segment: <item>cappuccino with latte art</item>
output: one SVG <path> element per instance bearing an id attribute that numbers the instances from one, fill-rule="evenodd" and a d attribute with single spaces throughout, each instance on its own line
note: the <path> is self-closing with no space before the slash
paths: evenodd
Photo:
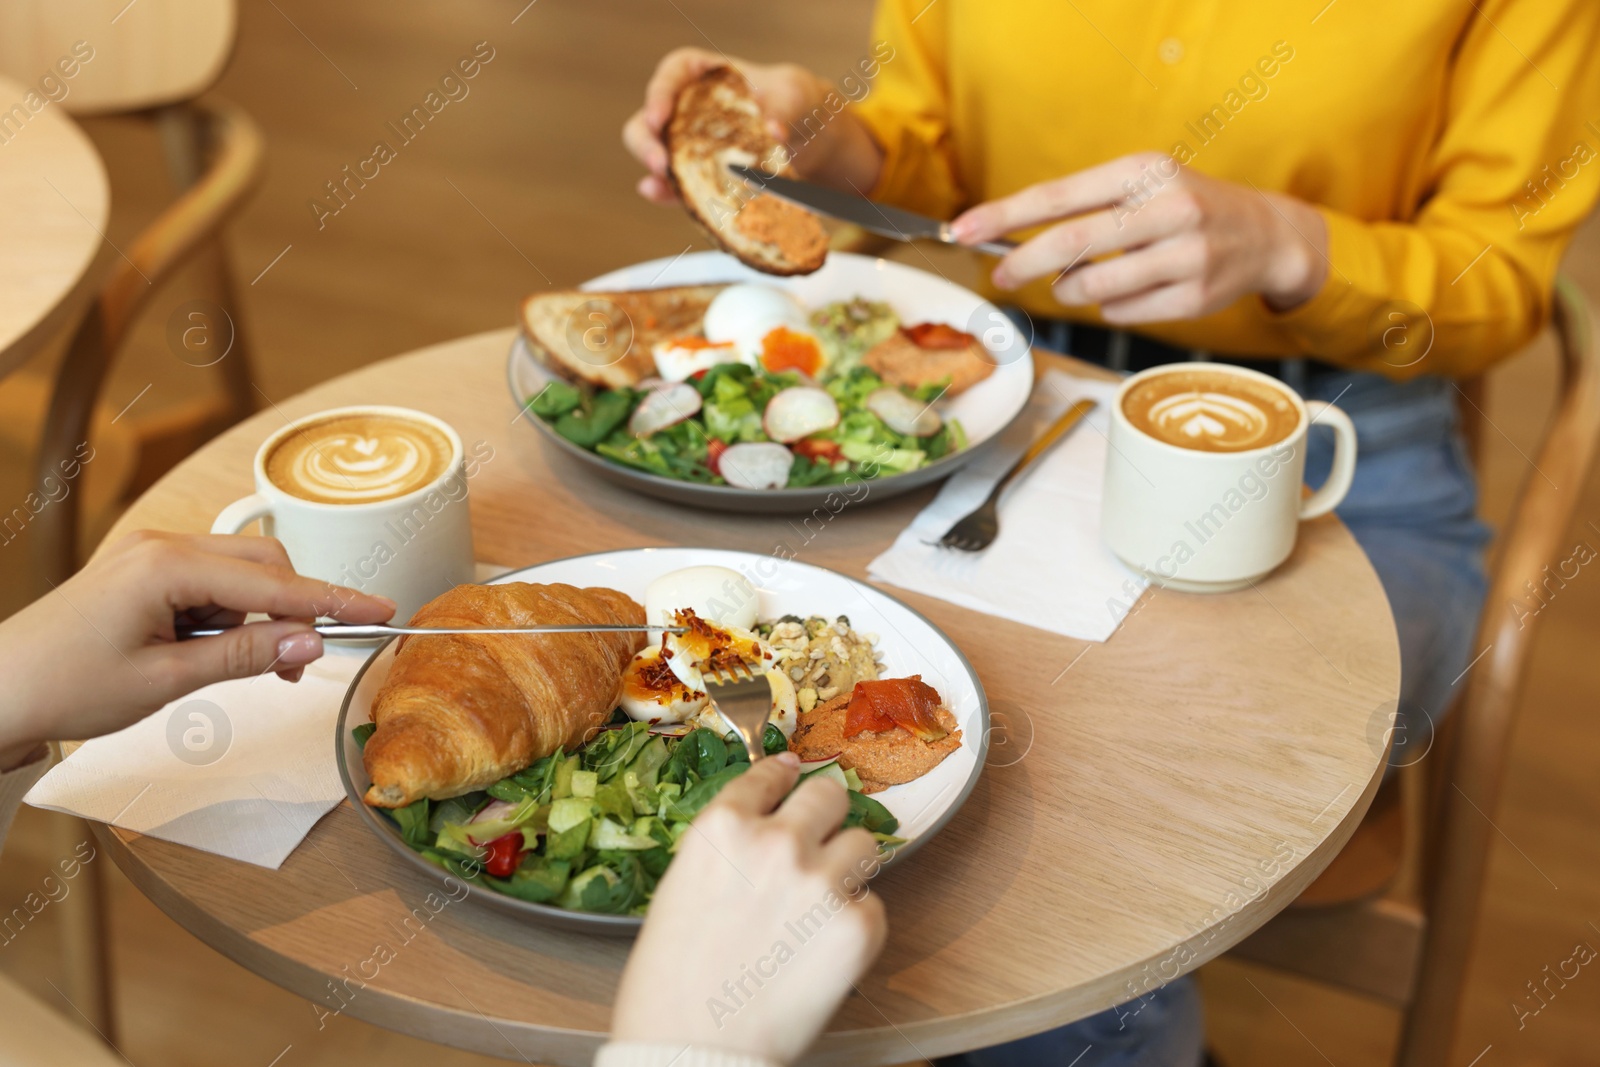
<path id="1" fill-rule="evenodd" d="M 395 406 L 367 405 L 330 410 L 310 415 L 277 430 L 258 448 L 253 465 L 255 492 L 225 507 L 211 526 L 214 534 L 236 534 L 259 521 L 263 535 L 278 538 L 299 574 L 389 597 L 397 603 L 396 620 L 404 623 L 425 602 L 454 586 L 473 579 L 475 569 L 467 481 L 494 450 L 481 441 L 469 459 L 450 424 L 424 412 Z"/>
<path id="2" fill-rule="evenodd" d="M 1300 410 L 1284 390 L 1252 377 L 1204 370 L 1178 370 L 1147 378 L 1130 388 L 1123 399 L 1123 412 L 1136 429 L 1170 445 L 1207 452 L 1234 452 L 1266 447 L 1288 438 L 1299 427 Z"/>
<path id="3" fill-rule="evenodd" d="M 285 493 L 316 503 L 351 504 L 375 502 L 407 495 L 436 481 L 450 465 L 454 449 L 451 441 L 435 427 L 419 421 L 381 414 L 346 414 L 308 423 L 275 445 L 264 460 L 267 479 Z"/>
<path id="4" fill-rule="evenodd" d="M 1110 550 L 1124 562 L 1165 587 L 1194 592 L 1222 592 L 1250 586 L 1284 561 L 1294 549 L 1300 523 L 1332 511 L 1345 496 L 1353 477 L 1357 445 L 1353 423 L 1334 404 L 1305 399 L 1262 372 L 1230 364 L 1192 362 L 1158 366 L 1131 376 L 1120 387 L 1111 415 L 1101 513 L 1102 533 Z M 1332 430 L 1336 441 L 1331 469 L 1323 484 L 1308 497 L 1302 487 L 1307 436 L 1313 421 Z"/>

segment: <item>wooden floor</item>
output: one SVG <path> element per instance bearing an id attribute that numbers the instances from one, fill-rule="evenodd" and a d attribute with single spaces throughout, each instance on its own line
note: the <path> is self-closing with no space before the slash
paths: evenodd
<path id="1" fill-rule="evenodd" d="M 230 234 L 231 259 L 244 294 L 240 325 L 257 352 L 256 379 L 265 404 L 344 371 L 422 345 L 510 323 L 525 293 L 703 244 L 679 213 L 652 208 L 632 197 L 635 175 L 617 136 L 658 54 L 676 44 L 714 45 L 731 54 L 793 59 L 841 76 L 868 50 L 866 0 L 754 6 L 719 0 L 464 0 L 447 4 L 242 0 L 240 46 L 217 91 L 247 108 L 268 134 L 266 181 Z M 1600 580 L 1586 570 L 1550 604 L 1514 745 L 1466 1008 L 1455 1052 L 1461 1067 L 1585 1063 L 1600 1059 L 1600 978 L 1583 972 L 1520 1029 L 1511 1005 L 1527 998 L 1527 984 L 1585 942 L 1600 948 L 1600 672 Z M 116 875 L 114 941 L 122 1051 L 134 1065 L 385 1063 L 388 1067 L 490 1063 L 341 1018 L 320 1029 L 310 1005 L 231 964 L 176 927 Z M 1351 1067 L 1388 1063 L 1396 1016 L 1368 1002 L 1225 961 L 1202 972 L 1212 1042 L 1229 1067 L 1328 1063 Z M 180 277 L 157 294 L 104 397 L 109 410 L 144 420 L 217 389 L 211 374 L 176 359 L 164 340 L 168 315 L 205 290 L 194 277 Z M 1484 478 L 1486 514 L 1502 518 L 1509 510 L 1550 399 L 1552 356 L 1546 344 L 1494 374 Z M 320 225 L 309 203 L 354 163 L 479 40 L 495 49 L 465 98 L 448 105 L 413 143 Z M 136 121 L 98 120 L 86 123 L 114 175 L 112 240 L 123 244 L 167 196 L 155 137 Z M 0 900 L 7 909 L 39 886 L 58 849 L 40 812 L 24 812 L 0 867 Z M 58 1007 L 55 912 L 48 909 L 18 938 L 0 948 L 0 968 Z M 0 500 L 20 499 L 27 485 L 26 420 L 7 414 L 0 428 Z M 26 537 L 0 549 L 0 613 L 11 612 L 43 589 L 28 564 Z M 1590 225 L 1569 256 L 1568 270 L 1600 296 L 1600 227 Z M 51 359 L 45 354 L 25 379 L 0 383 L 0 413 L 26 412 Z M 1600 478 L 1589 485 L 1572 540 L 1599 544 Z"/>

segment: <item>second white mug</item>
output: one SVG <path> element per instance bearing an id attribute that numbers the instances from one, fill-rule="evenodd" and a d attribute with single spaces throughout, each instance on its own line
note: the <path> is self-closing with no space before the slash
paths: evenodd
<path id="1" fill-rule="evenodd" d="M 1102 537 L 1119 558 L 1161 585 L 1190 592 L 1221 592 L 1241 588 L 1268 574 L 1288 557 L 1295 545 L 1300 522 L 1331 512 L 1342 501 L 1351 484 L 1356 460 L 1356 430 L 1346 414 L 1330 403 L 1302 400 L 1294 391 L 1266 374 L 1231 364 L 1184 362 L 1154 368 L 1129 377 L 1118 390 L 1110 416 L 1102 517 Z M 1291 403 L 1299 418 L 1287 433 L 1260 447 L 1217 452 L 1166 442 L 1132 424 L 1124 405 L 1130 391 L 1161 375 L 1198 373 L 1240 377 L 1254 390 L 1264 386 Z M 1302 493 L 1307 436 L 1312 421 L 1331 427 L 1337 439 L 1332 468 L 1325 484 L 1307 498 Z"/>

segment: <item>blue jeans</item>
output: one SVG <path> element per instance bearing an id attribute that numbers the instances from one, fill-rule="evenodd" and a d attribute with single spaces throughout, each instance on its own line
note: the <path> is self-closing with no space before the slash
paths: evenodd
<path id="1" fill-rule="evenodd" d="M 1432 742 L 1432 728 L 1456 694 L 1456 682 L 1477 651 L 1472 645 L 1487 589 L 1482 556 L 1490 531 L 1476 516 L 1476 482 L 1458 432 L 1455 386 L 1443 379 L 1423 378 L 1399 385 L 1372 373 L 1324 372 L 1307 382 L 1306 397 L 1335 403 L 1350 416 L 1357 429 L 1358 459 L 1352 487 L 1337 512 L 1367 554 L 1390 601 L 1399 637 L 1402 671 L 1397 723 L 1391 745 L 1391 766 L 1418 761 Z M 1197 1067 L 1203 1054 L 1203 1017 L 1193 978 L 1186 976 L 1130 1003 L 1041 1034 L 940 1060 L 940 1067 Z M 1319 486 L 1332 466 L 1332 429 L 1314 425 L 1307 451 L 1306 482 Z"/>

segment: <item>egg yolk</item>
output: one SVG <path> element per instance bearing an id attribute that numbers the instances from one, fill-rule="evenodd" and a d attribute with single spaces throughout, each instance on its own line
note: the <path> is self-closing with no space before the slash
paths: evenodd
<path id="1" fill-rule="evenodd" d="M 690 336 L 674 339 L 668 343 L 668 347 L 678 349 L 693 351 L 702 350 L 710 348 L 733 348 L 732 342 L 714 342 L 702 336 Z"/>
<path id="2" fill-rule="evenodd" d="M 770 373 L 795 370 L 813 378 L 822 367 L 823 357 L 814 337 L 779 326 L 767 333 L 762 340 L 762 364 Z"/>
<path id="3" fill-rule="evenodd" d="M 640 702 L 652 701 L 665 706 L 677 702 L 687 702 L 704 695 L 691 689 L 680 681 L 665 661 L 658 656 L 637 661 L 625 673 L 623 679 L 624 692 L 630 698 Z"/>

